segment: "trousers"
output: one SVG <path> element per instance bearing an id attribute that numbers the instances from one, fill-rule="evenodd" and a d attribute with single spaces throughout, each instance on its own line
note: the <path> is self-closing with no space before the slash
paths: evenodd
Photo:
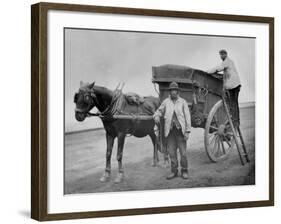
<path id="1" fill-rule="evenodd" d="M 241 86 L 241 85 L 238 86 L 232 89 L 227 90 L 227 94 L 228 98 L 227 102 L 228 102 L 230 110 L 230 113 L 232 117 L 232 122 L 233 120 L 234 127 L 236 127 L 240 126 L 240 116 L 238 100 L 240 90 Z"/>
<path id="2" fill-rule="evenodd" d="M 178 173 L 178 162 L 177 149 L 179 149 L 180 154 L 180 158 L 181 172 L 187 172 L 188 170 L 187 152 L 186 149 L 186 140 L 185 140 L 181 130 L 182 129 L 173 128 L 171 129 L 167 138 L 167 148 L 168 154 L 170 158 L 171 164 L 171 171 L 174 173 Z"/>

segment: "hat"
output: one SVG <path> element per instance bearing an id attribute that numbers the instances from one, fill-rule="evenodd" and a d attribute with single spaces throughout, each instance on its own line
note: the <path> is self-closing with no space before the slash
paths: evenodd
<path id="1" fill-rule="evenodd" d="M 225 49 L 221 49 L 219 52 L 219 54 L 227 54 L 227 51 Z"/>
<path id="2" fill-rule="evenodd" d="M 174 90 L 172 89 L 176 90 L 179 90 L 179 87 L 177 83 L 175 82 L 171 82 L 169 86 L 169 90 Z"/>

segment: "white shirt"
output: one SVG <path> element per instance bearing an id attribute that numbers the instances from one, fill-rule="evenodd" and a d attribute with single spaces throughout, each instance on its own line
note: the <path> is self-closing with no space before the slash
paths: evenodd
<path id="1" fill-rule="evenodd" d="M 240 76 L 239 78 L 238 72 L 233 61 L 228 57 L 227 56 L 223 62 L 219 65 L 212 69 L 207 70 L 206 72 L 211 74 L 217 72 L 223 71 L 224 73 L 224 85 L 225 89 L 232 89 L 238 86 L 239 85 L 241 85 Z"/>

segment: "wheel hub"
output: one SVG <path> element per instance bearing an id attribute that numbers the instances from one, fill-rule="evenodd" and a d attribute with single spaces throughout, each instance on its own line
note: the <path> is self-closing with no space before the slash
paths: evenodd
<path id="1" fill-rule="evenodd" d="M 225 133 L 226 126 L 223 124 L 221 124 L 218 129 L 218 135 L 223 136 Z"/>

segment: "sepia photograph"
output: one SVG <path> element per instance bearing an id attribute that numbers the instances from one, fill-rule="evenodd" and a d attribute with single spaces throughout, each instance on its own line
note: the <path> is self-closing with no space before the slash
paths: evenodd
<path id="1" fill-rule="evenodd" d="M 183 33 L 167 33 L 71 28 L 64 28 L 64 194 L 98 193 L 109 192 L 155 190 L 185 188 L 220 187 L 255 184 L 255 37 L 202 35 Z"/>

